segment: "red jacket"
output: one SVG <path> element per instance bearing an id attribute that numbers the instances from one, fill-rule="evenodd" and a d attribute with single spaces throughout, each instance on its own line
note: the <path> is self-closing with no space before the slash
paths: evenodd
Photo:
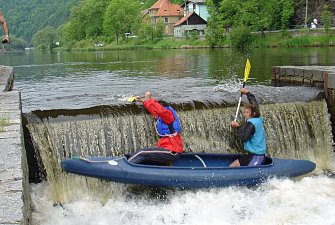
<path id="1" fill-rule="evenodd" d="M 146 100 L 143 103 L 144 107 L 157 119 L 159 116 L 163 121 L 164 123 L 169 124 L 173 122 L 174 118 L 173 114 L 170 110 L 166 109 L 154 99 L 150 98 L 152 99 Z M 175 136 L 169 137 L 164 137 L 160 138 L 156 145 L 157 147 L 164 148 L 173 152 L 182 153 L 183 151 L 183 145 L 181 137 L 179 133 Z"/>

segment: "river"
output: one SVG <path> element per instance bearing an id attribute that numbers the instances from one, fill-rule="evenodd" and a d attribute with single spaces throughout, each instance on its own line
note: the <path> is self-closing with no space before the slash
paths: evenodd
<path id="1" fill-rule="evenodd" d="M 156 97 L 174 102 L 198 101 L 202 102 L 215 101 L 220 98 L 225 98 L 233 103 L 238 99 L 238 91 L 243 77 L 246 55 L 229 49 L 198 49 L 194 50 L 157 50 L 78 52 L 35 52 L 5 53 L 1 55 L 0 64 L 14 66 L 15 82 L 14 87 L 22 92 L 23 113 L 29 113 L 39 110 L 49 112 L 59 109 L 71 109 L 76 110 L 103 105 L 125 105 L 127 98 L 133 95 L 141 95 L 147 90 L 151 90 Z M 126 185 L 93 181 L 93 187 L 88 188 L 90 181 L 79 180 L 72 196 L 61 204 L 54 204 L 50 183 L 46 181 L 36 184 L 31 184 L 31 195 L 33 203 L 32 224 L 40 225 L 49 224 L 55 225 L 96 224 L 229 224 L 335 224 L 335 179 L 319 170 L 316 174 L 293 180 L 287 179 L 273 179 L 254 188 L 237 187 L 219 188 L 200 190 L 153 189 Z M 303 102 L 316 90 L 293 87 L 276 88 L 271 86 L 271 67 L 283 65 L 335 65 L 335 51 L 331 48 L 307 48 L 285 49 L 276 48 L 272 49 L 256 49 L 248 53 L 252 67 L 247 86 L 256 93 L 262 102 L 269 103 L 288 102 L 292 99 Z"/>

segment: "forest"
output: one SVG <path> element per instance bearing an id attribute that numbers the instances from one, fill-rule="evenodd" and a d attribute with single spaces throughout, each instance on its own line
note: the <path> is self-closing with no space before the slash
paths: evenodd
<path id="1" fill-rule="evenodd" d="M 11 35 L 24 45 L 31 46 L 31 45 L 38 46 L 42 45 L 45 49 L 55 47 L 54 42 L 65 43 L 69 45 L 85 40 L 109 42 L 123 40 L 125 32 L 132 32 L 139 36 L 142 42 L 151 39 L 162 37 L 162 29 L 158 27 L 155 31 L 147 24 L 141 22 L 142 11 L 154 4 L 156 0 L 45 0 L 11 0 L 11 1 L 0 1 L 0 9 L 4 14 L 10 29 Z M 215 43 L 219 41 L 226 27 L 237 27 L 244 26 L 253 31 L 262 31 L 294 28 L 303 26 L 305 23 L 305 14 L 306 0 L 207 0 L 206 2 L 210 15 L 208 22 L 208 34 L 206 38 Z M 328 9 L 333 16 L 335 4 L 335 0 L 308 0 L 308 22 L 317 17 L 322 22 L 321 15 L 325 4 L 329 6 Z M 172 0 L 173 3 L 180 4 L 184 2 L 183 0 Z"/>

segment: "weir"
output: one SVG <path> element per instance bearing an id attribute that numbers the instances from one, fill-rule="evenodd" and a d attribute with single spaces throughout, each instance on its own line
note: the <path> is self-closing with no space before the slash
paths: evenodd
<path id="1" fill-rule="evenodd" d="M 60 170 L 60 160 L 73 156 L 116 156 L 132 152 L 138 148 L 155 146 L 158 139 L 154 127 L 154 119 L 139 105 L 124 106 L 103 106 L 80 110 L 43 111 L 33 112 L 25 115 L 26 120 L 38 163 L 43 170 L 39 171 L 40 178 L 47 179 L 50 186 L 51 195 L 55 203 L 63 203 L 78 195 L 78 189 L 84 189 L 108 199 L 108 195 L 112 192 L 107 183 L 95 179 L 66 174 Z M 264 117 L 267 137 L 268 154 L 273 157 L 304 159 L 311 160 L 317 164 L 317 171 L 328 170 L 332 169 L 331 155 L 332 151 L 332 138 L 327 103 L 323 100 L 312 100 L 305 102 L 292 102 L 261 105 L 261 112 Z M 185 152 L 230 153 L 242 152 L 242 143 L 236 138 L 235 133 L 229 125 L 234 118 L 236 107 L 214 104 L 185 104 L 172 105 L 178 112 L 183 130 L 182 134 Z"/>

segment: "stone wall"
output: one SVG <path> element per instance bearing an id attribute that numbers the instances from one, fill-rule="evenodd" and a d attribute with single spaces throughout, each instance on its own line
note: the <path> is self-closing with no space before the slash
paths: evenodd
<path id="1" fill-rule="evenodd" d="M 0 225 L 19 224 L 25 225 L 30 224 L 31 218 L 31 203 L 29 189 L 29 185 L 28 170 L 26 154 L 24 143 L 21 114 L 22 114 L 20 91 L 13 90 L 14 78 L 13 67 L 0 67 L 0 117 L 5 123 L 5 125 L 0 127 L 0 209 Z"/>

